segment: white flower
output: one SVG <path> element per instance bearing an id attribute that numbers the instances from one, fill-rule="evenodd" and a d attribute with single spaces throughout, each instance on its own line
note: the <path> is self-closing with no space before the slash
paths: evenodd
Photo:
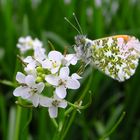
<path id="1" fill-rule="evenodd" d="M 40 105 L 46 107 L 48 107 L 49 114 L 51 118 L 56 118 L 58 114 L 58 107 L 61 108 L 66 108 L 67 104 L 68 103 L 64 100 L 59 98 L 58 96 L 54 95 L 54 97 L 53 98 L 49 98 L 47 97 L 41 96 L 40 101 Z"/>
<path id="2" fill-rule="evenodd" d="M 42 67 L 45 68 L 49 69 L 53 75 L 54 74 L 57 73 L 62 63 L 63 62 L 61 62 L 64 56 L 59 52 L 57 51 L 51 51 L 48 55 L 48 59 L 44 60 L 43 64 L 42 62 Z"/>
<path id="3" fill-rule="evenodd" d="M 33 75 L 29 75 L 25 76 L 23 73 L 19 72 L 18 72 L 16 76 L 16 80 L 22 85 L 18 87 L 14 90 L 13 94 L 18 97 L 19 96 L 32 102 L 35 107 L 37 107 L 39 103 L 40 93 L 43 91 L 44 87 L 44 83 L 41 82 L 37 84 L 35 82 L 35 77 Z"/>
<path id="4" fill-rule="evenodd" d="M 35 38 L 33 42 L 34 49 L 36 47 L 42 48 L 43 44 L 42 43 L 39 39 Z"/>
<path id="5" fill-rule="evenodd" d="M 37 39 L 34 40 L 29 36 L 26 37 L 20 37 L 18 41 L 17 47 L 20 49 L 21 53 L 25 53 L 26 51 L 34 49 L 35 53 L 38 53 L 36 54 L 40 53 L 39 49 L 42 50 L 40 49 L 44 50 L 46 49 L 42 48 L 42 42 L 41 41 Z M 42 51 L 41 54 L 39 55 L 42 55 Z M 38 59 L 38 56 L 37 57 Z"/>
<path id="6" fill-rule="evenodd" d="M 45 49 L 43 48 L 40 47 L 42 46 L 35 46 L 34 49 L 34 56 L 32 57 L 33 56 L 28 56 L 23 60 L 26 64 L 27 62 L 27 65 L 24 69 L 28 74 L 37 75 L 36 71 L 36 67 L 38 66 L 42 66 L 42 64 L 46 57 L 45 53 Z"/>
<path id="7" fill-rule="evenodd" d="M 34 56 L 35 60 L 37 60 L 41 65 L 42 63 L 42 61 L 46 59 L 45 49 L 42 47 L 42 43 L 37 39 L 35 39 L 34 44 L 34 49 L 33 47 L 34 51 Z"/>
<path id="8" fill-rule="evenodd" d="M 67 67 L 62 67 L 60 70 L 60 72 L 58 76 L 54 75 L 50 74 L 52 75 L 47 75 L 45 78 L 45 79 L 48 83 L 52 85 L 56 88 L 55 91 L 55 92 L 59 98 L 65 98 L 66 96 L 66 91 L 67 87 L 69 89 L 78 89 L 80 86 L 80 84 L 78 80 L 76 79 L 80 79 L 80 76 L 78 74 L 74 74 L 70 77 L 69 75 L 70 71 L 69 73 L 69 68 Z"/>
<path id="9" fill-rule="evenodd" d="M 62 62 L 64 66 L 69 66 L 70 64 L 75 65 L 76 65 L 78 60 L 79 60 L 77 56 L 75 55 L 77 54 L 68 54 L 63 58 Z"/>
<path id="10" fill-rule="evenodd" d="M 20 49 L 21 53 L 24 53 L 29 50 L 32 49 L 33 45 L 33 41 L 31 37 L 29 36 L 25 37 L 24 39 L 24 37 L 20 37 L 18 41 L 17 47 Z"/>
<path id="11" fill-rule="evenodd" d="M 76 73 L 75 73 L 71 75 L 71 78 L 77 80 L 83 78 L 81 77 Z"/>
<path id="12" fill-rule="evenodd" d="M 27 65 L 24 69 L 24 71 L 28 74 L 36 76 L 37 74 L 36 70 L 37 64 L 36 60 L 31 57 L 32 56 L 28 56 L 23 60 L 26 64 L 27 62 Z"/>

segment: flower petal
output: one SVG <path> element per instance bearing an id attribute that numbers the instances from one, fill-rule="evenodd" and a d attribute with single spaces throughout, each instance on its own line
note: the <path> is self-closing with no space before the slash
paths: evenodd
<path id="1" fill-rule="evenodd" d="M 61 100 L 59 104 L 58 103 L 58 107 L 62 108 L 66 108 L 67 106 L 67 102 L 65 100 Z"/>
<path id="2" fill-rule="evenodd" d="M 69 68 L 67 67 L 62 67 L 60 70 L 60 75 L 59 75 L 61 79 L 67 80 L 69 76 Z"/>
<path id="3" fill-rule="evenodd" d="M 29 92 L 29 88 L 20 86 L 21 87 L 17 87 L 14 91 L 14 93 L 13 91 L 14 96 L 20 97 L 19 96 L 23 98 L 24 99 L 26 99 L 30 97 L 31 96 Z"/>
<path id="4" fill-rule="evenodd" d="M 55 93 L 56 93 L 58 97 L 62 99 L 66 97 L 66 87 L 65 89 L 64 85 L 63 85 L 56 87 Z"/>
<path id="5" fill-rule="evenodd" d="M 35 69 L 36 65 L 36 61 L 31 61 L 33 62 L 30 62 L 27 66 L 28 69 L 33 70 Z"/>
<path id="6" fill-rule="evenodd" d="M 50 84 L 56 86 L 58 86 L 59 82 L 59 78 L 53 75 L 47 75 L 45 78 L 46 81 Z"/>
<path id="7" fill-rule="evenodd" d="M 53 74 L 57 73 L 60 67 L 61 66 L 56 67 L 51 69 L 51 73 Z"/>
<path id="8" fill-rule="evenodd" d="M 37 84 L 33 87 L 37 88 L 39 94 L 40 93 L 43 91 L 43 90 L 45 86 L 43 82 L 41 82 Z"/>
<path id="9" fill-rule="evenodd" d="M 35 46 L 34 49 L 34 56 L 36 60 L 40 62 L 46 58 L 45 51 L 45 49 L 40 46 Z M 37 45 L 39 44 L 34 44 Z M 34 43 L 36 43 L 35 41 Z"/>
<path id="10" fill-rule="evenodd" d="M 42 62 L 42 67 L 45 68 L 50 69 L 52 66 L 52 62 L 50 60 L 46 59 L 43 61 Z"/>
<path id="11" fill-rule="evenodd" d="M 75 65 L 77 63 L 78 59 L 76 56 L 76 54 L 68 54 L 67 56 L 66 54 L 65 60 L 66 58 L 66 62 L 67 60 L 69 64 Z"/>
<path id="12" fill-rule="evenodd" d="M 51 118 L 56 118 L 58 114 L 58 108 L 53 106 L 51 106 L 50 108 L 49 106 L 48 112 L 49 110 L 49 114 Z"/>
<path id="13" fill-rule="evenodd" d="M 52 106 L 52 99 L 44 96 L 40 96 L 40 101 L 39 102 L 41 106 L 48 107 Z"/>
<path id="14" fill-rule="evenodd" d="M 27 85 L 32 87 L 35 83 L 35 77 L 32 75 L 28 75 L 27 77 L 26 75 L 25 82 Z"/>
<path id="15" fill-rule="evenodd" d="M 36 49 L 36 47 L 39 47 L 43 49 L 42 46 L 43 46 L 42 42 L 38 39 L 36 38 L 33 43 L 34 48 L 32 49 Z M 45 49 L 44 50 L 45 52 Z"/>
<path id="16" fill-rule="evenodd" d="M 27 63 L 30 63 L 34 61 L 34 60 L 31 56 L 27 56 L 23 61 Z"/>
<path id="17" fill-rule="evenodd" d="M 23 73 L 19 72 L 17 72 L 16 79 L 19 83 L 25 83 L 25 75 Z"/>
<path id="18" fill-rule="evenodd" d="M 73 73 L 71 77 L 73 78 L 71 79 L 79 79 L 83 78 L 76 73 L 75 73 L 74 74 Z"/>
<path id="19" fill-rule="evenodd" d="M 56 51 L 52 51 L 48 54 L 48 58 L 55 61 L 61 61 L 63 57 L 63 56 L 60 52 Z"/>
<path id="20" fill-rule="evenodd" d="M 21 91 L 22 93 L 23 88 L 24 87 L 20 86 L 18 87 L 13 91 L 13 95 L 19 97 L 17 96 L 21 96 Z"/>
<path id="21" fill-rule="evenodd" d="M 34 107 L 37 107 L 39 103 L 39 95 L 37 94 L 33 94 L 33 96 L 32 96 L 27 100 L 30 100 L 33 104 Z"/>
<path id="22" fill-rule="evenodd" d="M 75 79 L 69 78 L 69 79 L 66 84 L 66 87 L 70 89 L 77 89 L 81 86 L 80 85 L 79 81 Z"/>

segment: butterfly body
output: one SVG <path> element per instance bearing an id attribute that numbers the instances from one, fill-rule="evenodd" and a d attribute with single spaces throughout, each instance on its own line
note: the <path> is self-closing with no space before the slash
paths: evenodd
<path id="1" fill-rule="evenodd" d="M 134 37 L 126 35 L 119 35 L 103 38 L 95 40 L 91 40 L 82 35 L 79 35 L 75 37 L 75 41 L 76 45 L 75 44 L 75 49 L 77 56 L 87 64 L 91 64 L 92 65 L 107 75 L 121 82 L 127 79 L 128 79 L 134 74 L 137 67 L 140 55 L 140 44 L 139 40 Z"/>

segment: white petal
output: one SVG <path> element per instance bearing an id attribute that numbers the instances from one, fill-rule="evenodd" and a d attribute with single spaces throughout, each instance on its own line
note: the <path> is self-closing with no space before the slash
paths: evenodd
<path id="1" fill-rule="evenodd" d="M 35 69 L 36 65 L 36 61 L 33 61 L 31 62 L 27 65 L 28 69 L 32 69 L 31 70 Z"/>
<path id="2" fill-rule="evenodd" d="M 29 69 L 26 67 L 25 66 L 24 71 L 29 75 L 34 75 L 32 76 L 37 77 L 37 73 L 36 69 L 30 70 L 32 69 Z"/>
<path id="3" fill-rule="evenodd" d="M 58 106 L 58 107 L 62 108 L 66 108 L 67 106 L 67 102 L 65 100 L 61 100 L 61 101 Z"/>
<path id="4" fill-rule="evenodd" d="M 53 99 L 56 100 L 60 100 L 62 99 L 58 97 L 56 93 L 55 95 L 55 91 L 54 94 Z"/>
<path id="5" fill-rule="evenodd" d="M 52 106 L 52 99 L 44 96 L 40 96 L 40 101 L 39 101 L 41 106 L 48 107 Z"/>
<path id="6" fill-rule="evenodd" d="M 65 80 L 68 79 L 69 75 L 69 68 L 67 67 L 62 67 L 60 70 L 60 78 Z"/>
<path id="7" fill-rule="evenodd" d="M 16 95 L 18 97 L 19 96 L 23 98 L 24 99 L 26 99 L 30 97 L 29 88 L 20 86 L 21 87 L 17 87 L 14 91 L 13 93 L 15 97 Z"/>
<path id="8" fill-rule="evenodd" d="M 48 58 L 51 60 L 57 61 L 61 61 L 63 57 L 63 56 L 60 52 L 56 51 L 52 51 L 48 54 Z"/>
<path id="9" fill-rule="evenodd" d="M 33 43 L 35 48 L 38 47 L 42 48 L 43 50 L 42 46 L 43 46 L 42 42 L 38 39 L 36 38 Z"/>
<path id="10" fill-rule="evenodd" d="M 36 76 L 36 71 L 35 66 L 36 68 L 36 62 L 34 61 L 30 63 L 27 65 L 28 66 L 23 69 L 30 75 L 32 75 Z"/>
<path id="11" fill-rule="evenodd" d="M 25 37 L 25 41 L 29 42 L 32 41 L 33 41 L 31 37 L 30 36 L 26 36 L 28 37 Z"/>
<path id="12" fill-rule="evenodd" d="M 58 97 L 62 99 L 66 97 L 66 87 L 65 89 L 64 85 L 63 85 L 56 87 L 55 93 L 56 93 Z"/>
<path id="13" fill-rule="evenodd" d="M 13 91 L 13 95 L 19 97 L 17 96 L 21 96 L 21 91 L 22 93 L 23 87 L 21 86 L 19 87 L 18 87 Z"/>
<path id="14" fill-rule="evenodd" d="M 66 60 L 70 61 L 74 56 L 74 54 L 67 54 L 65 57 Z"/>
<path id="15" fill-rule="evenodd" d="M 27 63 L 32 63 L 30 62 L 34 61 L 32 57 L 31 56 L 27 56 L 23 61 Z"/>
<path id="16" fill-rule="evenodd" d="M 19 83 L 25 83 L 25 75 L 23 73 L 19 72 L 17 72 L 16 79 Z"/>
<path id="17" fill-rule="evenodd" d="M 71 79 L 79 79 L 83 78 L 76 73 L 75 73 L 74 74 L 73 73 L 71 77 L 73 78 Z"/>
<path id="18" fill-rule="evenodd" d="M 70 89 L 77 89 L 81 86 L 80 85 L 79 81 L 75 79 L 69 78 L 69 79 L 66 84 L 66 87 Z"/>
<path id="19" fill-rule="evenodd" d="M 37 84 L 36 83 L 35 88 L 37 88 L 39 94 L 40 93 L 43 91 L 43 90 L 45 86 L 43 82 L 41 82 Z"/>
<path id="20" fill-rule="evenodd" d="M 35 59 L 39 61 L 39 62 L 45 59 L 46 57 L 45 53 L 45 49 L 39 46 L 35 46 L 34 49 L 34 55 Z M 36 45 L 36 44 L 35 43 L 35 45 Z"/>
<path id="21" fill-rule="evenodd" d="M 49 114 L 51 118 L 56 118 L 58 114 L 58 108 L 53 106 L 51 107 L 49 107 L 48 112 L 49 110 Z"/>
<path id="22" fill-rule="evenodd" d="M 70 64 L 75 65 L 77 63 L 78 59 L 76 56 L 76 54 L 68 54 L 68 56 L 67 54 L 65 58 Z"/>
<path id="23" fill-rule="evenodd" d="M 24 37 L 20 37 L 18 41 L 18 42 L 22 43 L 25 42 L 25 38 Z"/>
<path id="24" fill-rule="evenodd" d="M 36 107 L 37 107 L 39 103 L 39 95 L 37 94 L 32 94 L 34 95 L 30 97 L 29 100 L 32 101 L 32 102 L 35 108 Z"/>
<path id="25" fill-rule="evenodd" d="M 56 67 L 51 69 L 51 73 L 54 74 L 58 72 L 60 66 Z"/>
<path id="26" fill-rule="evenodd" d="M 35 83 L 35 77 L 32 75 L 28 75 L 27 77 L 26 75 L 25 82 L 28 86 L 33 86 Z"/>
<path id="27" fill-rule="evenodd" d="M 55 76 L 51 75 L 47 75 L 45 78 L 46 81 L 50 84 L 56 86 L 58 86 L 59 82 L 59 78 Z"/>
<path id="28" fill-rule="evenodd" d="M 52 62 L 50 60 L 46 59 L 43 61 L 42 62 L 42 67 L 45 68 L 50 69 L 52 66 Z"/>
<path id="29" fill-rule="evenodd" d="M 22 87 L 24 88 L 22 92 L 21 91 L 21 96 L 23 99 L 27 99 L 32 95 L 28 92 L 31 90 L 27 87 Z"/>

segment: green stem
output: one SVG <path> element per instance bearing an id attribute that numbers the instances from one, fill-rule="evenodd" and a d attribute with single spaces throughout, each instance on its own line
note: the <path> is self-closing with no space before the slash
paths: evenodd
<path id="1" fill-rule="evenodd" d="M 13 87 L 15 88 L 16 86 L 16 84 L 10 81 L 6 80 L 0 80 L 0 83 L 8 86 Z"/>
<path id="2" fill-rule="evenodd" d="M 17 106 L 17 111 L 16 124 L 15 129 L 14 140 L 19 140 L 20 126 L 21 117 L 22 109 L 20 106 Z"/>
<path id="3" fill-rule="evenodd" d="M 89 89 L 90 85 L 90 84 L 92 81 L 93 76 L 90 76 L 89 81 L 88 79 L 87 87 L 86 85 L 85 89 L 79 99 L 78 102 L 82 100 L 86 95 Z"/>
<path id="4" fill-rule="evenodd" d="M 64 139 L 67 134 L 70 127 L 72 123 L 75 118 L 77 110 L 73 110 L 75 111 L 73 112 L 71 117 L 68 123 L 67 127 L 66 127 L 64 132 L 60 138 L 60 140 L 64 140 Z"/>
<path id="5" fill-rule="evenodd" d="M 77 110 L 75 110 L 77 109 L 73 110 L 74 108 L 74 106 L 77 107 L 77 106 L 74 105 L 69 108 L 65 114 L 65 116 L 66 118 L 68 114 L 72 112 L 70 111 L 73 111 L 72 114 L 69 121 L 68 122 L 65 126 L 65 128 L 64 126 L 60 134 L 60 140 L 63 140 L 66 136 L 71 125 L 75 118 Z M 91 75 L 88 81 L 87 85 L 85 89 L 80 97 L 77 102 L 79 102 L 85 97 L 87 92 L 88 92 L 89 86 L 92 80 L 92 76 Z M 84 106 L 83 109 L 87 107 L 89 104 L 88 104 Z M 91 101 L 91 96 L 90 99 Z"/>
<path id="6" fill-rule="evenodd" d="M 53 118 L 51 119 L 55 127 L 58 128 L 58 126 L 57 121 Z"/>
<path id="7" fill-rule="evenodd" d="M 123 112 L 119 119 L 113 127 L 114 128 L 110 128 L 112 129 L 98 140 L 105 140 L 105 138 L 106 138 L 112 134 L 116 129 L 123 119 L 126 113 L 124 112 Z"/>

